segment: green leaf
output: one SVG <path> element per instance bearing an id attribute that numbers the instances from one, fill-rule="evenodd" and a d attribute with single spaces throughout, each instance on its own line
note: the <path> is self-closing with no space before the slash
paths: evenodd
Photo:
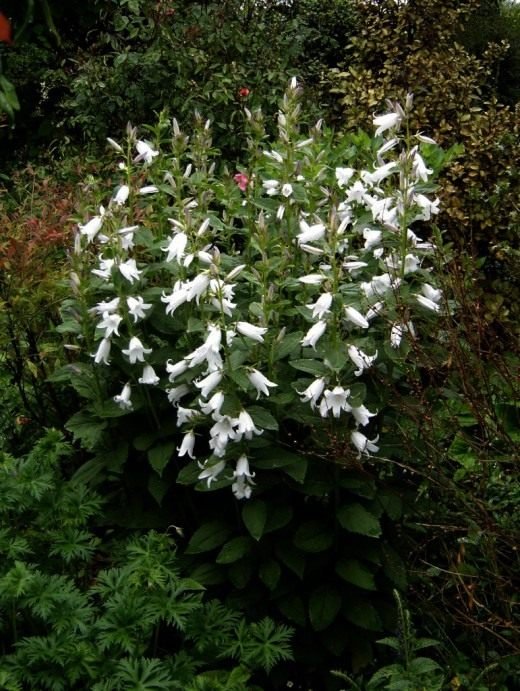
<path id="1" fill-rule="evenodd" d="M 261 564 L 258 573 L 259 577 L 269 590 L 274 590 L 278 584 L 281 574 L 281 568 L 277 561 L 273 559 L 269 559 Z"/>
<path id="2" fill-rule="evenodd" d="M 254 423 L 261 428 L 269 430 L 278 430 L 278 423 L 274 417 L 265 409 L 259 406 L 252 406 L 247 409 L 247 411 L 253 419 Z"/>
<path id="3" fill-rule="evenodd" d="M 246 536 L 240 536 L 232 539 L 223 546 L 216 558 L 216 563 L 223 564 L 229 564 L 239 560 L 251 551 L 252 542 L 250 538 Z"/>
<path id="4" fill-rule="evenodd" d="M 101 440 L 103 433 L 107 426 L 107 421 L 101 421 L 93 416 L 88 410 L 84 409 L 72 416 L 65 425 L 65 428 L 72 433 L 75 440 L 80 442 L 83 447 L 89 450 L 93 450 L 97 443 Z"/>
<path id="5" fill-rule="evenodd" d="M 351 600 L 345 604 L 342 610 L 346 618 L 352 623 L 361 628 L 372 631 L 380 631 L 382 628 L 381 620 L 377 611 L 372 603 L 368 601 L 358 598 Z"/>
<path id="6" fill-rule="evenodd" d="M 287 525 L 291 520 L 293 516 L 293 509 L 289 506 L 270 506 L 267 517 L 266 524 L 264 530 L 264 534 L 266 533 L 273 532 Z"/>
<path id="7" fill-rule="evenodd" d="M 302 580 L 304 574 L 306 562 L 306 557 L 291 544 L 284 540 L 277 543 L 275 549 L 276 555 L 278 559 Z"/>
<path id="8" fill-rule="evenodd" d="M 242 513 L 242 518 L 246 527 L 253 538 L 258 541 L 263 536 L 267 518 L 267 506 L 265 502 L 261 500 L 252 500 L 254 501 L 249 501 L 243 506 Z"/>
<path id="9" fill-rule="evenodd" d="M 461 465 L 467 470 L 472 470 L 476 468 L 478 461 L 474 450 L 469 442 L 463 433 L 457 432 L 449 448 L 448 453 L 450 457 Z"/>
<path id="10" fill-rule="evenodd" d="M 376 591 L 376 587 L 373 573 L 364 565 L 356 559 L 342 559 L 337 564 L 335 569 L 337 574 L 346 581 L 366 590 Z"/>
<path id="11" fill-rule="evenodd" d="M 327 585 L 323 585 L 316 589 L 311 595 L 309 601 L 309 617 L 311 624 L 315 631 L 322 631 L 328 627 L 335 619 L 338 614 L 341 607 L 342 599 L 337 590 Z"/>
<path id="12" fill-rule="evenodd" d="M 274 353 L 275 361 L 277 361 L 295 352 L 299 352 L 300 348 L 300 342 L 303 336 L 303 332 L 298 331 L 289 334 L 284 337 L 281 342 L 276 345 Z"/>
<path id="13" fill-rule="evenodd" d="M 331 372 L 329 370 L 321 361 L 309 358 L 310 359 L 303 359 L 293 360 L 289 361 L 289 365 L 298 370 L 320 377 L 328 374 Z"/>
<path id="14" fill-rule="evenodd" d="M 170 486 L 170 484 L 162 480 L 160 476 L 156 474 L 152 474 L 148 481 L 148 490 L 159 506 L 161 506 L 164 497 Z"/>
<path id="15" fill-rule="evenodd" d="M 290 594 L 277 601 L 277 605 L 281 613 L 294 623 L 301 627 L 305 626 L 307 618 L 305 605 L 302 598 L 298 595 L 294 594 Z"/>
<path id="16" fill-rule="evenodd" d="M 243 559 L 234 563 L 229 568 L 227 574 L 228 578 L 235 587 L 239 589 L 245 588 L 252 578 L 253 572 L 252 563 L 250 559 Z"/>
<path id="17" fill-rule="evenodd" d="M 174 454 L 176 446 L 175 442 L 171 441 L 163 443 L 157 445 L 148 450 L 147 455 L 150 464 L 157 474 L 161 476 L 164 469 Z"/>
<path id="18" fill-rule="evenodd" d="M 337 513 L 337 517 L 339 522 L 342 527 L 350 532 L 376 538 L 381 535 L 381 527 L 378 519 L 360 504 L 355 503 L 340 508 Z"/>
<path id="19" fill-rule="evenodd" d="M 385 576 L 391 580 L 400 590 L 405 590 L 407 583 L 407 575 L 405 566 L 402 560 L 396 551 L 387 544 L 383 542 L 381 546 L 382 560 L 382 565 Z"/>
<path id="20" fill-rule="evenodd" d="M 397 494 L 389 490 L 382 489 L 378 492 L 377 499 L 383 507 L 385 512 L 392 520 L 396 521 L 400 519 L 402 514 L 402 500 Z"/>
<path id="21" fill-rule="evenodd" d="M 313 520 L 302 524 L 295 533 L 293 541 L 295 546 L 303 551 L 311 553 L 318 553 L 327 550 L 333 544 L 333 537 L 331 532 L 323 523 Z"/>
<path id="22" fill-rule="evenodd" d="M 223 522 L 219 520 L 215 520 L 210 522 L 205 523 L 194 532 L 186 549 L 186 554 L 196 554 L 206 552 L 222 545 L 228 538 L 231 532 L 228 526 Z"/>

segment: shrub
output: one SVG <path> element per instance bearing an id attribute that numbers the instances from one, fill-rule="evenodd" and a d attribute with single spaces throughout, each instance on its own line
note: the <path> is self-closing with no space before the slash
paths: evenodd
<path id="1" fill-rule="evenodd" d="M 409 91 L 414 93 L 416 107 L 411 122 L 412 128 L 426 131 L 441 143 L 451 145 L 458 143 L 463 147 L 439 178 L 442 211 L 437 220 L 460 255 L 470 254 L 479 268 L 477 294 L 489 321 L 507 344 L 507 332 L 516 329 L 518 300 L 518 277 L 515 268 L 515 238 L 518 221 L 517 201 L 520 188 L 519 159 L 518 112 L 494 102 L 493 81 L 494 70 L 506 51 L 506 46 L 490 45 L 478 59 L 456 42 L 468 12 L 477 6 L 477 2 L 396 3 L 389 0 L 384 2 L 360 2 L 357 6 L 360 17 L 358 34 L 353 37 L 346 51 L 345 70 L 332 74 L 333 89 L 338 93 L 342 122 L 366 128 L 372 113 L 379 108 L 387 97 L 401 99 Z"/>

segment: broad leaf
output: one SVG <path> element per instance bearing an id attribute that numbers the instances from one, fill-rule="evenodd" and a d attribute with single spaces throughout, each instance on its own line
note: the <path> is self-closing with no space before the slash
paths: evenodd
<path id="1" fill-rule="evenodd" d="M 223 544 L 229 536 L 231 531 L 226 524 L 219 520 L 215 520 L 204 524 L 199 528 L 195 532 L 192 536 L 186 550 L 186 554 L 197 554 L 209 551 Z"/>
<path id="2" fill-rule="evenodd" d="M 337 590 L 327 585 L 324 585 L 315 590 L 310 596 L 309 605 L 309 617 L 311 624 L 315 631 L 322 631 L 328 627 L 335 619 L 338 614 L 341 607 L 342 599 Z"/>
<path id="3" fill-rule="evenodd" d="M 356 559 L 341 559 L 336 566 L 336 573 L 346 581 L 366 590 L 376 590 L 376 587 L 373 573 L 364 565 Z"/>
<path id="4" fill-rule="evenodd" d="M 313 520 L 304 523 L 299 527 L 295 534 L 293 541 L 295 546 L 303 551 L 313 553 L 318 553 L 326 550 L 333 544 L 333 536 L 331 532 L 325 525 L 317 521 Z"/>
<path id="5" fill-rule="evenodd" d="M 337 514 L 338 520 L 341 526 L 350 532 L 364 535 L 376 538 L 381 535 L 381 527 L 378 518 L 376 517 L 360 504 L 356 503 L 339 508 Z"/>
<path id="6" fill-rule="evenodd" d="M 244 504 L 242 511 L 242 518 L 246 527 L 253 538 L 258 541 L 263 536 L 267 518 L 267 506 L 265 502 L 261 500 L 253 500 Z"/>

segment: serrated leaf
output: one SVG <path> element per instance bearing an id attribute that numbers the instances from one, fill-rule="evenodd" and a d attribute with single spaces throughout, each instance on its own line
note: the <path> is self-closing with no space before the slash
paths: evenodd
<path id="1" fill-rule="evenodd" d="M 333 544 L 333 537 L 330 530 L 322 523 L 314 520 L 311 520 L 302 524 L 295 533 L 293 541 L 295 546 L 303 551 L 311 553 L 318 553 L 326 550 Z"/>
<path id="2" fill-rule="evenodd" d="M 402 560 L 396 551 L 386 543 L 381 544 L 382 563 L 383 571 L 386 577 L 390 579 L 400 590 L 405 590 L 407 583 L 407 577 L 406 568 Z"/>
<path id="3" fill-rule="evenodd" d="M 336 618 L 341 608 L 342 599 L 337 590 L 327 585 L 324 585 L 315 590 L 311 595 L 309 601 L 309 618 L 312 626 L 315 631 L 322 631 L 328 627 Z"/>
<path id="4" fill-rule="evenodd" d="M 229 564 L 239 560 L 251 551 L 252 542 L 250 538 L 246 536 L 240 536 L 232 539 L 223 546 L 216 558 L 216 563 L 223 564 Z"/>
<path id="5" fill-rule="evenodd" d="M 242 518 L 247 529 L 253 538 L 258 541 L 263 536 L 267 518 L 267 506 L 265 502 L 261 500 L 253 500 L 247 502 L 242 509 Z"/>
<path id="6" fill-rule="evenodd" d="M 376 591 L 376 587 L 373 573 L 364 565 L 356 559 L 342 559 L 337 564 L 335 569 L 337 574 L 346 581 L 366 590 Z"/>
<path id="7" fill-rule="evenodd" d="M 381 535 L 381 527 L 378 518 L 376 517 L 360 504 L 354 502 L 354 504 L 343 506 L 338 510 L 337 517 L 340 524 L 343 528 L 350 532 L 376 538 Z"/>
<path id="8" fill-rule="evenodd" d="M 65 425 L 66 429 L 73 434 L 75 440 L 80 442 L 83 447 L 89 450 L 93 450 L 102 437 L 103 433 L 107 426 L 107 421 L 101 421 L 93 416 L 86 410 L 81 410 L 70 418 Z"/>
<path id="9" fill-rule="evenodd" d="M 197 554 L 212 550 L 222 545 L 228 538 L 231 532 L 228 526 L 220 520 L 216 520 L 205 523 L 199 528 L 195 532 L 192 536 L 186 549 L 186 554 Z"/>
<path id="10" fill-rule="evenodd" d="M 158 444 L 148 450 L 147 455 L 150 464 L 156 473 L 160 476 L 170 460 L 175 453 L 176 446 L 175 442 L 171 441 Z"/>
<path id="11" fill-rule="evenodd" d="M 377 499 L 390 519 L 396 521 L 400 519 L 402 514 L 402 500 L 396 493 L 385 490 L 380 490 L 377 495 Z"/>

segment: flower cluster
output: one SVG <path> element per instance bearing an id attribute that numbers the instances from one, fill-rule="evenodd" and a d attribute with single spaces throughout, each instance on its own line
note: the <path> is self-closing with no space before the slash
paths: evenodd
<path id="1" fill-rule="evenodd" d="M 221 480 L 230 482 L 236 498 L 249 498 L 254 484 L 249 464 L 266 431 L 274 432 L 287 403 L 308 410 L 326 425 L 342 424 L 359 459 L 378 452 L 377 437 L 359 428 L 374 428 L 376 413 L 365 405 L 366 387 L 359 384 L 376 370 L 386 342 L 395 351 L 418 336 L 414 313 L 421 319 L 442 309 L 442 292 L 436 288 L 428 260 L 434 248 L 430 239 L 417 236 L 416 221 L 429 221 L 438 211 L 438 199 L 430 199 L 428 182 L 431 172 L 420 149 L 434 146 L 434 142 L 419 134 L 412 145 L 398 134 L 413 103 L 391 104 L 390 112 L 373 118 L 379 145 L 372 168 L 322 164 L 320 122 L 306 139 L 297 132 L 299 86 L 292 80 L 279 116 L 279 146 L 266 149 L 258 167 L 220 182 L 201 152 L 200 142 L 208 139 L 208 123 L 193 138 L 192 164 L 181 161 L 189 143 L 174 120 L 174 157 L 163 155 L 155 144 L 141 139 L 130 129 L 130 155 L 118 165 L 125 178 L 106 206 L 78 228 L 76 251 L 82 262 L 88 257 L 92 293 L 104 296 L 89 311 L 94 320 L 93 331 L 98 342 L 92 357 L 96 365 L 112 366 L 114 358 L 138 369 L 112 398 L 123 411 L 132 412 L 135 387 L 158 387 L 164 390 L 182 436 L 176 453 L 198 464 L 198 479 L 208 487 Z M 168 319 L 175 337 L 153 334 L 155 320 Z M 124 147 L 109 139 L 111 146 L 121 155 Z M 166 344 L 172 357 L 160 360 Z M 313 380 L 301 376 L 315 373 Z"/>

